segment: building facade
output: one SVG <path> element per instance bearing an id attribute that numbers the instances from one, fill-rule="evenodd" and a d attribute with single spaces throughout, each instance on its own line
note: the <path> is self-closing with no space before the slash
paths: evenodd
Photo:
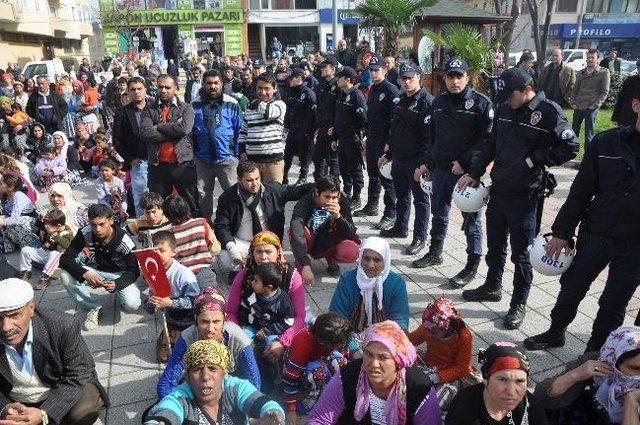
<path id="1" fill-rule="evenodd" d="M 9 62 L 18 62 L 22 67 L 26 62 L 46 59 L 59 58 L 68 66 L 84 57 L 89 57 L 89 47 L 88 38 L 93 36 L 90 8 L 87 0 L 0 0 L 0 65 L 4 66 Z"/>

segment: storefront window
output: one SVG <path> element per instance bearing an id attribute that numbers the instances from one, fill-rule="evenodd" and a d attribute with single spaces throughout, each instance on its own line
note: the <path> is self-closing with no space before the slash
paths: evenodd
<path id="1" fill-rule="evenodd" d="M 295 0 L 295 9 L 316 9 L 316 0 Z"/>
<path id="2" fill-rule="evenodd" d="M 603 0 L 589 0 L 587 4 L 586 12 L 589 13 L 601 13 L 603 10 Z"/>
<path id="3" fill-rule="evenodd" d="M 272 9 L 293 9 L 292 0 L 272 0 Z"/>
<path id="4" fill-rule="evenodd" d="M 577 6 L 578 0 L 559 0 L 558 3 L 557 8 L 557 12 L 576 12 L 577 10 Z"/>

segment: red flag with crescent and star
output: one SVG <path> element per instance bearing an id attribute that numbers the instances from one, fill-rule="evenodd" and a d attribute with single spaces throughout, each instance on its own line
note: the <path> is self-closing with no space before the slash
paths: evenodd
<path id="1" fill-rule="evenodd" d="M 134 250 L 133 252 L 137 260 L 144 279 L 151 289 L 153 294 L 154 295 L 163 298 L 171 296 L 171 289 L 161 257 L 154 248 L 148 248 L 146 249 Z"/>

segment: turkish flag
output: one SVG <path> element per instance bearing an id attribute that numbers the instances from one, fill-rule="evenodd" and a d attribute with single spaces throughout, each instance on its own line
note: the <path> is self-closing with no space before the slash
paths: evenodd
<path id="1" fill-rule="evenodd" d="M 162 260 L 157 252 L 154 248 L 148 248 L 146 249 L 134 250 L 133 252 L 137 260 L 144 279 L 151 289 L 153 295 L 163 298 L 171 296 L 171 287 L 166 274 L 166 271 L 163 265 Z"/>

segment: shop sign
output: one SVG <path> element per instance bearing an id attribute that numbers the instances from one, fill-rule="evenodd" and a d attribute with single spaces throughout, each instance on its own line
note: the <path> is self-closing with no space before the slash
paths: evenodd
<path id="1" fill-rule="evenodd" d="M 610 38 L 636 38 L 640 32 L 640 24 L 598 24 L 586 23 L 582 25 L 580 36 L 585 39 Z M 555 24 L 550 26 L 549 36 L 557 38 L 575 38 L 578 34 L 578 24 Z"/>
<path id="2" fill-rule="evenodd" d="M 337 12 L 337 23 L 342 24 L 354 25 L 360 23 L 361 17 L 356 14 L 354 10 L 344 9 L 339 9 Z M 321 23 L 333 23 L 332 15 L 333 11 L 329 8 L 325 8 L 323 9 L 319 9 L 319 17 Z"/>
<path id="3" fill-rule="evenodd" d="M 242 31 L 242 25 L 225 25 L 224 30 L 224 43 L 225 55 L 232 56 L 239 55 L 243 53 Z"/>
<path id="4" fill-rule="evenodd" d="M 122 19 L 122 25 L 164 25 L 187 24 L 226 23 L 242 23 L 243 19 L 243 11 L 240 9 L 220 9 L 216 10 L 139 10 L 127 12 L 126 14 L 120 14 L 117 12 L 101 12 L 101 18 L 103 22 L 108 22 L 115 27 Z"/>

